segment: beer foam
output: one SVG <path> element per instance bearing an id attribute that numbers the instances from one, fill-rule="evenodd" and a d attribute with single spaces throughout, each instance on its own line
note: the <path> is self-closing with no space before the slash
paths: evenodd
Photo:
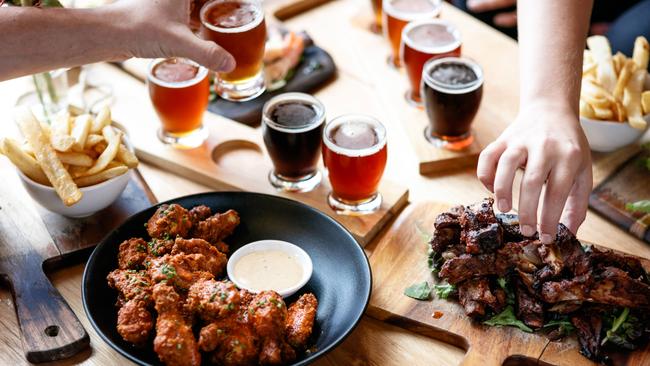
<path id="1" fill-rule="evenodd" d="M 428 60 L 423 69 L 423 81 L 431 88 L 438 91 L 449 94 L 463 94 L 471 92 L 483 85 L 483 73 L 481 68 L 477 63 L 470 59 L 462 57 L 445 57 L 443 58 Z M 457 63 L 465 65 L 473 71 L 476 76 L 476 80 L 465 86 L 456 87 L 448 85 L 434 79 L 431 72 L 435 67 L 445 63 Z"/>
<path id="2" fill-rule="evenodd" d="M 386 131 L 383 125 L 371 117 L 360 115 L 348 115 L 339 117 L 326 126 L 324 133 L 324 142 L 328 149 L 338 154 L 353 157 L 360 157 L 372 155 L 380 151 L 386 144 Z M 365 147 L 359 148 L 355 146 L 363 146 Z M 335 132 L 335 136 L 331 135 Z"/>
<path id="3" fill-rule="evenodd" d="M 407 46 L 417 51 L 428 54 L 440 54 L 450 52 L 461 46 L 461 39 L 460 32 L 450 23 L 446 21 L 438 19 L 426 19 L 412 22 L 406 25 L 402 33 L 402 39 Z M 432 34 L 426 27 L 433 25 L 440 29 L 436 29 L 435 33 L 439 33 L 440 37 L 436 37 L 436 34 Z M 417 41 L 422 38 L 425 41 Z"/>
<path id="4" fill-rule="evenodd" d="M 325 122 L 325 111 L 324 107 L 320 101 L 312 96 L 307 94 L 296 92 L 291 92 L 278 95 L 266 102 L 263 108 L 262 115 L 262 123 L 275 130 L 287 133 L 300 133 L 309 131 L 318 127 Z M 309 123 L 297 126 L 288 126 L 274 121 L 271 115 L 276 107 L 283 104 L 292 102 L 299 103 L 303 103 L 311 107 L 315 113 L 315 115 Z"/>
<path id="5" fill-rule="evenodd" d="M 222 33 L 240 33 L 245 32 L 254 28 L 258 26 L 264 19 L 264 12 L 261 8 L 261 5 L 255 1 L 245 0 L 241 0 L 238 2 L 246 3 L 252 5 L 256 9 L 255 16 L 254 20 L 242 26 L 238 27 L 229 28 L 219 27 L 212 24 L 204 20 L 206 12 L 211 8 L 221 3 L 221 1 L 215 1 L 207 4 L 201 9 L 200 14 L 201 23 L 210 30 Z M 229 0 L 232 1 L 237 2 L 237 0 Z"/>
<path id="6" fill-rule="evenodd" d="M 206 68 L 191 60 L 182 58 L 178 58 L 180 63 L 180 60 L 193 66 L 199 67 L 196 75 L 192 78 L 184 81 L 176 82 L 171 82 L 165 81 L 155 76 L 153 71 L 156 66 L 168 59 L 162 58 L 153 60 L 149 65 L 147 76 L 147 81 L 163 87 L 170 88 L 185 88 L 196 84 L 201 81 L 207 76 L 208 72 Z"/>
<path id="7" fill-rule="evenodd" d="M 429 19 L 438 16 L 441 10 L 442 0 L 429 0 L 427 1 L 431 7 L 431 10 L 427 11 L 427 9 L 417 8 L 409 5 L 416 4 L 406 0 L 392 0 L 394 1 L 383 0 L 383 11 L 392 17 L 408 22 L 419 19 Z M 407 5 L 405 9 L 400 9 L 392 3 L 401 2 L 401 5 Z"/>

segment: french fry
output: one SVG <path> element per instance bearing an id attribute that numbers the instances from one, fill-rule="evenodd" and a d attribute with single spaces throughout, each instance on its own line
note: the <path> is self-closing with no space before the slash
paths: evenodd
<path id="1" fill-rule="evenodd" d="M 93 159 L 89 156 L 83 153 L 75 152 L 67 152 L 63 153 L 58 151 L 57 155 L 63 164 L 68 164 L 74 166 L 91 167 L 94 163 Z"/>
<path id="2" fill-rule="evenodd" d="M 612 110 L 608 108 L 604 108 L 596 107 L 592 106 L 594 111 L 595 117 L 598 119 L 605 120 L 609 120 L 613 118 L 613 114 Z"/>
<path id="3" fill-rule="evenodd" d="M 643 130 L 647 129 L 647 121 L 643 118 L 639 116 L 631 116 L 633 117 L 629 117 L 628 122 L 630 126 L 636 129 Z"/>
<path id="4" fill-rule="evenodd" d="M 611 103 L 616 101 L 615 97 L 608 91 L 596 82 L 588 80 L 583 80 L 582 84 L 581 84 L 583 95 L 590 96 L 596 99 L 604 99 Z"/>
<path id="5" fill-rule="evenodd" d="M 595 114 L 594 110 L 589 103 L 588 103 L 582 99 L 581 99 L 579 103 L 579 112 L 580 116 L 591 119 L 595 118 Z"/>
<path id="6" fill-rule="evenodd" d="M 641 96 L 641 103 L 644 116 L 650 114 L 650 90 L 648 91 L 644 91 Z"/>
<path id="7" fill-rule="evenodd" d="M 85 149 L 89 149 L 101 142 L 104 141 L 104 137 L 102 135 L 96 134 L 89 134 L 86 140 L 85 147 Z"/>
<path id="8" fill-rule="evenodd" d="M 650 56 L 650 46 L 647 39 L 642 36 L 638 36 L 635 41 L 633 53 L 633 57 L 632 58 L 637 65 L 641 69 L 647 69 L 648 67 Z"/>
<path id="9" fill-rule="evenodd" d="M 50 185 L 48 180 L 35 158 L 26 153 L 22 149 L 18 142 L 10 138 L 0 141 L 0 146 L 3 152 L 18 169 L 25 175 L 31 179 L 41 184 Z"/>
<path id="10" fill-rule="evenodd" d="M 595 63 L 585 63 L 584 65 L 583 63 L 582 76 L 584 77 L 588 75 L 592 75 L 595 76 L 596 74 L 597 64 Z"/>
<path id="11" fill-rule="evenodd" d="M 593 57 L 591 51 L 587 49 L 586 48 L 583 52 L 583 63 L 594 63 Z"/>
<path id="12" fill-rule="evenodd" d="M 34 151 L 30 144 L 26 141 L 22 144 L 21 148 L 24 152 L 33 157 L 35 156 Z"/>
<path id="13" fill-rule="evenodd" d="M 68 170 L 73 179 L 75 179 L 81 177 L 88 169 L 87 167 L 77 166 L 73 166 L 70 166 Z"/>
<path id="14" fill-rule="evenodd" d="M 117 155 L 117 159 L 122 162 L 128 167 L 130 168 L 134 168 L 138 166 L 139 161 L 137 157 L 129 150 L 128 150 L 124 144 L 120 144 L 119 147 Z"/>
<path id="15" fill-rule="evenodd" d="M 594 96 L 591 94 L 584 94 L 580 97 L 594 108 L 607 109 L 611 106 L 612 102 L 609 100 L 601 96 Z"/>
<path id="16" fill-rule="evenodd" d="M 44 122 L 40 122 L 41 130 L 45 137 L 49 140 L 51 137 L 51 129 L 50 125 Z"/>
<path id="17" fill-rule="evenodd" d="M 97 159 L 94 164 L 84 175 L 88 176 L 96 174 L 105 169 L 110 162 L 115 159 L 120 144 L 121 138 L 121 133 L 116 133 L 114 129 L 110 126 L 106 126 L 102 129 L 102 133 L 108 144 L 106 148 Z"/>
<path id="18" fill-rule="evenodd" d="M 76 184 L 72 180 L 71 176 L 64 168 L 56 153 L 50 144 L 39 123 L 28 108 L 23 107 L 16 110 L 14 117 L 22 133 L 33 148 L 38 162 L 46 176 L 62 200 L 65 205 L 70 206 L 76 203 L 81 199 L 83 195 Z"/>
<path id="19" fill-rule="evenodd" d="M 74 126 L 72 127 L 71 136 L 76 140 L 72 147 L 74 150 L 79 152 L 83 151 L 87 137 L 89 133 L 92 120 L 91 116 L 87 114 L 83 114 L 76 117 L 74 121 Z"/>
<path id="20" fill-rule="evenodd" d="M 101 141 L 103 142 L 100 142 L 94 146 L 93 146 L 92 150 L 96 152 L 97 154 L 101 154 L 106 148 L 108 145 L 109 144 L 105 141 Z"/>
<path id="21" fill-rule="evenodd" d="M 626 61 L 619 75 L 616 86 L 614 90 L 613 95 L 617 100 L 621 100 L 623 96 L 624 89 L 633 73 L 637 67 L 636 63 L 632 60 L 626 60 Z"/>
<path id="22" fill-rule="evenodd" d="M 615 104 L 613 104 L 612 109 L 614 115 L 614 119 L 619 122 L 625 122 L 627 119 L 627 113 L 622 103 L 622 102 L 617 100 Z"/>
<path id="23" fill-rule="evenodd" d="M 626 58 L 624 54 L 619 51 L 612 58 L 612 60 L 616 74 L 618 77 L 626 61 Z"/>
<path id="24" fill-rule="evenodd" d="M 54 120 L 52 126 L 52 132 L 50 138 L 50 142 L 54 149 L 58 151 L 65 152 L 70 150 L 75 142 L 75 139 L 70 135 L 71 123 L 70 114 L 66 112 Z"/>
<path id="25" fill-rule="evenodd" d="M 127 166 L 123 163 L 115 160 L 113 161 L 112 161 L 107 165 L 106 170 L 117 167 L 120 167 Z"/>
<path id="26" fill-rule="evenodd" d="M 99 172 L 94 174 L 81 177 L 75 180 L 75 182 L 78 186 L 83 187 L 94 185 L 124 174 L 129 170 L 127 166 L 122 165 L 120 166 L 116 166 Z"/>
<path id="27" fill-rule="evenodd" d="M 612 59 L 612 54 L 610 44 L 606 37 L 602 36 L 592 36 L 587 38 L 587 44 L 594 60 L 598 64 L 597 71 L 597 79 L 604 88 L 611 93 L 614 89 L 616 85 L 616 75 Z"/>
<path id="28" fill-rule="evenodd" d="M 105 126 L 111 125 L 111 114 L 110 110 L 108 106 L 104 106 L 97 115 L 92 124 L 90 131 L 94 134 L 100 134 Z"/>
<path id="29" fill-rule="evenodd" d="M 624 90 L 623 104 L 627 114 L 630 125 L 635 128 L 645 128 L 645 121 L 641 117 L 643 113 L 641 103 L 641 95 L 645 78 L 647 74 L 647 70 L 643 69 L 637 69 L 632 75 Z"/>

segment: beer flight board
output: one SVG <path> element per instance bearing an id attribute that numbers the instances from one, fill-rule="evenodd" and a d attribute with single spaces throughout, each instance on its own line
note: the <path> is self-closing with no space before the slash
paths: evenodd
<path id="1" fill-rule="evenodd" d="M 215 189 L 226 190 L 240 190 L 279 195 L 303 202 L 328 214 L 349 229 L 362 246 L 366 244 L 408 203 L 408 189 L 383 178 L 379 190 L 383 197 L 383 203 L 379 210 L 369 215 L 359 216 L 338 215 L 328 206 L 327 197 L 331 189 L 327 179 L 323 179 L 322 184 L 313 191 L 305 193 L 286 193 L 275 190 L 268 181 L 268 174 L 272 166 L 271 162 L 265 150 L 260 131 L 209 112 L 204 113 L 204 126 L 210 131 L 210 137 L 201 147 L 189 150 L 178 150 L 164 144 L 158 139 L 156 132 L 160 126 L 160 122 L 151 104 L 147 90 L 141 80 L 135 78 L 116 66 L 105 64 L 95 66 L 98 82 L 109 81 L 114 89 L 115 101 L 112 107 L 113 118 L 125 127 L 140 159 Z"/>

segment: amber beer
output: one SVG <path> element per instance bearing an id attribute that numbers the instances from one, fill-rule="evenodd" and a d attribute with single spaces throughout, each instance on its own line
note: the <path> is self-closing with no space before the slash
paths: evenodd
<path id="1" fill-rule="evenodd" d="M 387 159 L 386 131 L 384 126 L 374 118 L 362 115 L 345 115 L 335 119 L 325 127 L 323 138 L 324 143 L 323 148 L 324 163 L 328 171 L 332 190 L 328 198 L 328 203 L 337 213 L 354 215 L 371 213 L 375 211 L 381 206 L 382 198 L 378 190 L 378 186 L 384 171 Z"/>
<path id="2" fill-rule="evenodd" d="M 315 98 L 309 95 L 301 93 L 286 93 L 277 96 L 268 101 L 263 108 L 262 125 L 262 132 L 265 145 L 275 168 L 269 173 L 269 181 L 276 189 L 284 191 L 304 192 L 312 190 L 320 184 L 322 176 L 318 169 L 317 165 L 321 155 L 322 135 L 325 122 L 325 110 L 323 104 Z"/>
<path id="3" fill-rule="evenodd" d="M 382 13 L 383 15 L 382 6 L 382 0 L 371 0 L 371 3 L 374 15 L 374 20 L 372 26 L 371 24 L 371 29 L 373 32 L 380 33 L 382 28 Z"/>
<path id="4" fill-rule="evenodd" d="M 213 41 L 234 56 L 236 63 L 236 67 L 231 73 L 217 73 L 216 91 L 224 99 L 235 101 L 244 101 L 252 99 L 263 93 L 265 89 L 263 70 L 263 61 L 266 39 L 266 26 L 261 3 L 257 0 L 210 0 L 202 8 L 200 14 L 202 27 L 200 33 L 203 38 Z"/>
<path id="5" fill-rule="evenodd" d="M 471 144 L 473 140 L 471 133 L 471 124 L 478 110 L 482 98 L 483 74 L 481 67 L 471 59 L 456 57 L 448 57 L 428 61 L 424 66 L 422 76 L 423 80 L 421 93 L 423 97 L 426 111 L 431 125 L 425 131 L 426 138 L 435 145 L 453 150 L 463 149 Z"/>
<path id="6" fill-rule="evenodd" d="M 389 57 L 389 64 L 395 67 L 401 67 L 400 52 L 402 31 L 407 24 L 412 21 L 426 19 L 432 19 L 438 16 L 440 12 L 442 0 L 383 0 L 383 31 L 391 46 L 392 53 Z"/>
<path id="7" fill-rule="evenodd" d="M 452 25 L 445 21 L 437 19 L 422 20 L 409 23 L 404 29 L 402 35 L 401 56 L 402 62 L 405 68 L 412 88 L 406 93 L 406 99 L 412 104 L 417 106 L 421 105 L 420 89 L 422 76 L 422 72 L 425 62 L 433 58 L 438 58 L 452 56 L 460 56 L 461 52 L 461 39 L 459 31 Z"/>
<path id="8" fill-rule="evenodd" d="M 208 71 L 191 60 L 180 58 L 156 59 L 149 65 L 147 82 L 151 101 L 162 123 L 162 127 L 158 133 L 159 138 L 165 143 L 181 148 L 192 148 L 201 145 L 208 135 L 207 130 L 203 129 L 202 124 L 203 115 L 207 107 L 209 99 L 209 88 Z"/>

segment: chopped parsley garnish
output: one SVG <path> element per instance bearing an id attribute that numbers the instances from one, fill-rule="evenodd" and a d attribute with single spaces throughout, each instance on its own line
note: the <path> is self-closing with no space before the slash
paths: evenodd
<path id="1" fill-rule="evenodd" d="M 441 299 L 447 299 L 451 293 L 455 291 L 456 287 L 453 285 L 446 283 L 438 285 L 434 285 L 433 288 L 435 292 L 437 297 Z"/>
<path id="2" fill-rule="evenodd" d="M 229 303 L 227 306 L 227 310 L 232 311 L 234 308 L 235 307 L 233 303 Z"/>
<path id="3" fill-rule="evenodd" d="M 163 264 L 161 267 L 161 273 L 166 276 L 167 279 L 173 279 L 176 275 L 176 269 L 172 266 L 167 264 Z"/>
<path id="4" fill-rule="evenodd" d="M 408 287 L 404 290 L 404 295 L 419 300 L 429 300 L 432 288 L 429 286 L 428 282 L 424 281 L 424 282 L 417 284 L 412 285 Z"/>

